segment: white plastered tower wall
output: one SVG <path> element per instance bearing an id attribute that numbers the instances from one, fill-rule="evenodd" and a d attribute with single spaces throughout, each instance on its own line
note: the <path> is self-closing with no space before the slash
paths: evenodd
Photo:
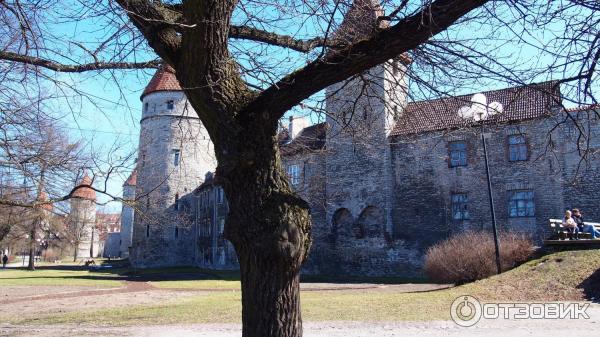
<path id="1" fill-rule="evenodd" d="M 99 252 L 99 234 L 95 228 L 96 222 L 96 205 L 94 200 L 79 198 L 73 198 L 70 200 L 71 208 L 69 216 L 69 224 L 73 233 L 77 235 L 79 239 L 77 250 L 77 258 L 94 258 Z"/>
<path id="2" fill-rule="evenodd" d="M 127 203 L 123 203 L 121 214 L 121 228 L 119 254 L 121 258 L 128 258 L 131 245 L 132 245 L 133 228 L 134 218 L 134 210 L 132 206 L 135 200 L 136 179 L 131 178 L 138 174 L 135 170 L 123 186 L 123 199 L 127 201 Z"/>
<path id="3" fill-rule="evenodd" d="M 216 162 L 212 143 L 206 130 L 182 90 L 162 90 L 153 90 L 144 94 L 141 101 L 143 107 L 138 154 L 137 175 L 137 182 L 135 191 L 137 208 L 134 217 L 134 226 L 130 262 L 136 267 L 144 267 L 174 265 L 188 265 L 193 263 L 194 236 L 192 224 L 179 208 L 176 200 L 193 191 L 204 179 L 206 172 L 214 171 Z M 175 81 L 174 74 L 170 74 L 170 81 Z"/>

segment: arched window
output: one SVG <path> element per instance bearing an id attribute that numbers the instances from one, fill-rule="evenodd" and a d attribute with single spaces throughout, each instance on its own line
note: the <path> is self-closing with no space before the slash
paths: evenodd
<path id="1" fill-rule="evenodd" d="M 339 208 L 341 209 L 336 210 L 332 218 L 332 226 L 331 233 L 334 240 L 345 237 L 349 237 L 351 232 L 351 228 L 354 221 L 354 219 L 351 213 L 348 209 L 344 208 Z"/>
<path id="2" fill-rule="evenodd" d="M 360 214 L 357 222 L 357 226 L 362 233 L 362 237 L 377 237 L 382 235 L 384 230 L 385 218 L 384 213 L 382 209 L 374 206 L 368 206 Z"/>

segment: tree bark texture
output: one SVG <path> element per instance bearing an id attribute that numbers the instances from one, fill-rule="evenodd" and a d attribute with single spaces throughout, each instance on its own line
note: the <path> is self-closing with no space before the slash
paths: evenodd
<path id="1" fill-rule="evenodd" d="M 229 150 L 225 152 L 234 154 L 234 157 L 222 156 L 217 172 L 217 176 L 227 195 L 230 209 L 224 235 L 234 244 L 239 259 L 242 285 L 242 316 L 244 337 L 302 337 L 302 326 L 299 293 L 299 271 L 308 254 L 311 243 L 310 233 L 311 223 L 308 204 L 292 192 L 282 167 L 277 147 L 275 131 L 262 137 L 245 132 L 240 136 L 235 149 L 228 146 Z M 259 145 L 256 141 L 261 139 L 264 143 Z"/>

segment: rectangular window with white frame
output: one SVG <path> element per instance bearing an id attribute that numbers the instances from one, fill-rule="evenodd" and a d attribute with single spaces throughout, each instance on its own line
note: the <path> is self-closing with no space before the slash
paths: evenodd
<path id="1" fill-rule="evenodd" d="M 526 136 L 522 134 L 512 135 L 508 136 L 508 151 L 509 161 L 528 161 L 528 148 L 527 143 Z"/>
<path id="2" fill-rule="evenodd" d="M 289 178 L 292 185 L 298 185 L 300 182 L 300 169 L 299 165 L 295 164 L 287 166 L 287 173 Z"/>
<path id="3" fill-rule="evenodd" d="M 452 218 L 455 220 L 469 220 L 470 216 L 468 209 L 468 195 L 465 193 L 452 193 L 451 198 Z"/>
<path id="4" fill-rule="evenodd" d="M 449 147 L 450 167 L 454 167 L 467 166 L 467 145 L 465 141 L 455 141 L 449 143 Z"/>
<path id="5" fill-rule="evenodd" d="M 531 190 L 515 190 L 513 191 L 509 191 L 508 200 L 509 217 L 535 217 L 535 211 L 534 192 Z"/>

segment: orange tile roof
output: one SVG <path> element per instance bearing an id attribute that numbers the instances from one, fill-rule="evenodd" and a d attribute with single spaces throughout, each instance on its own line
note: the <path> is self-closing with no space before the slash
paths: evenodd
<path id="1" fill-rule="evenodd" d="M 37 201 L 44 202 L 48 201 L 48 197 L 45 191 L 42 190 Z M 42 210 L 51 211 L 53 210 L 53 205 L 49 203 L 41 205 Z"/>
<path id="2" fill-rule="evenodd" d="M 76 190 L 73 192 L 72 197 L 77 198 L 92 200 L 96 201 L 96 192 L 91 188 L 92 182 L 91 178 L 86 173 L 79 184 L 76 186 Z"/>
<path id="3" fill-rule="evenodd" d="M 137 178 L 137 170 L 133 170 L 129 177 L 128 178 L 123 185 L 124 186 L 136 186 Z"/>
<path id="4" fill-rule="evenodd" d="M 475 123 L 464 121 L 457 112 L 463 106 L 471 104 L 472 94 L 467 95 L 413 102 L 409 103 L 390 134 L 393 136 L 415 134 L 423 132 L 447 130 L 471 127 Z M 526 120 L 550 115 L 552 106 L 560 103 L 560 90 L 556 81 L 550 81 L 541 83 L 484 92 L 489 102 L 496 101 L 501 103 L 504 109 L 503 113 L 494 116 L 487 121 L 490 123 L 502 123 Z"/>
<path id="5" fill-rule="evenodd" d="M 141 95 L 140 100 L 145 96 L 151 93 L 159 91 L 181 91 L 182 89 L 175 75 L 175 70 L 171 66 L 167 65 L 163 65 L 160 69 L 158 69 L 150 81 Z"/>

